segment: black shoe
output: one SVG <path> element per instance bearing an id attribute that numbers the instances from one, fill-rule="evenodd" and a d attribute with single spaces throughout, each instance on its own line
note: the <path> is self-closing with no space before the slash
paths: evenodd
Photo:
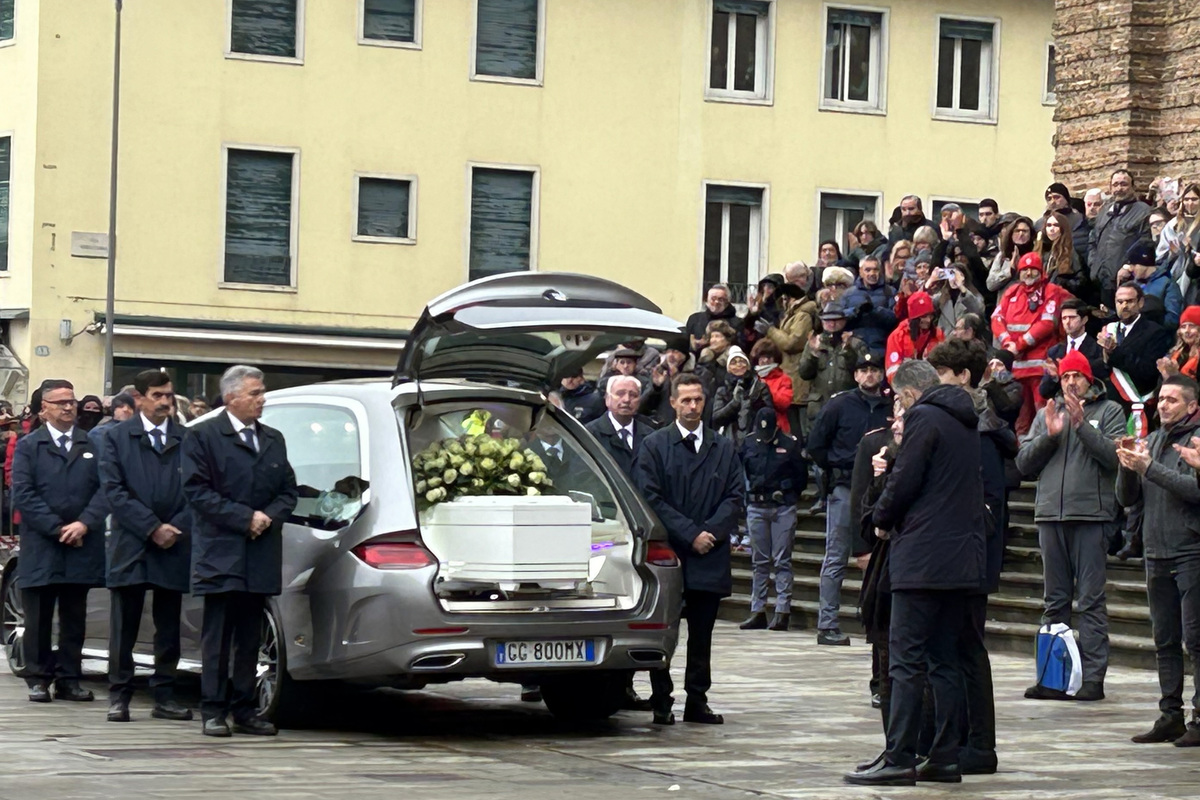
<path id="1" fill-rule="evenodd" d="M 653 707 L 648 699 L 644 699 L 638 696 L 635 690 L 631 688 L 627 688 L 621 704 L 622 710 L 643 711 L 652 711 Z"/>
<path id="2" fill-rule="evenodd" d="M 822 515 L 826 514 L 826 503 L 824 499 L 819 499 L 809 508 L 807 513 L 811 516 Z"/>
<path id="3" fill-rule="evenodd" d="M 996 774 L 998 766 L 998 759 L 995 750 L 978 750 L 965 747 L 960 751 L 959 762 L 959 767 L 962 775 Z"/>
<path id="4" fill-rule="evenodd" d="M 94 700 L 94 695 L 92 691 L 83 689 L 78 683 L 74 682 L 57 684 L 55 690 L 55 699 L 79 702 L 89 702 Z"/>
<path id="5" fill-rule="evenodd" d="M 754 613 L 738 626 L 743 630 L 759 630 L 768 628 L 768 619 L 765 612 L 761 611 Z"/>
<path id="6" fill-rule="evenodd" d="M 1074 695 L 1073 699 L 1077 701 L 1083 701 L 1087 702 L 1105 700 L 1105 694 L 1102 682 L 1094 681 L 1088 681 L 1083 683 L 1078 692 Z"/>
<path id="7" fill-rule="evenodd" d="M 1125 533 L 1125 544 L 1117 554 L 1118 559 L 1123 561 L 1132 558 L 1142 558 L 1143 552 L 1143 545 L 1141 533 Z"/>
<path id="8" fill-rule="evenodd" d="M 157 719 L 180 721 L 189 721 L 193 719 L 193 711 L 173 700 L 169 700 L 164 702 L 156 703 L 150 715 Z"/>
<path id="9" fill-rule="evenodd" d="M 714 713 L 709 706 L 706 704 L 702 706 L 689 709 L 685 707 L 683 718 L 685 722 L 693 723 L 718 725 L 723 724 L 724 720 L 722 715 Z"/>
<path id="10" fill-rule="evenodd" d="M 128 704 L 127 702 L 118 700 L 111 703 L 106 716 L 108 722 L 129 722 L 130 718 Z"/>
<path id="11" fill-rule="evenodd" d="M 1174 741 L 1174 746 L 1179 747 L 1195 747 L 1200 746 L 1200 721 L 1194 720 L 1187 724 L 1187 728 L 1185 733 Z"/>
<path id="12" fill-rule="evenodd" d="M 856 765 L 855 772 L 864 772 L 875 768 L 881 764 L 886 758 L 886 750 L 880 753 L 875 759 L 869 762 L 864 762 Z"/>
<path id="13" fill-rule="evenodd" d="M 1149 732 L 1131 737 L 1131 741 L 1135 743 L 1152 743 L 1173 742 L 1183 737 L 1188 731 L 1183 718 L 1163 715 L 1156 721 Z"/>
<path id="14" fill-rule="evenodd" d="M 790 613 L 780 613 L 776 612 L 767 629 L 773 631 L 785 631 L 789 630 Z"/>
<path id="15" fill-rule="evenodd" d="M 817 645 L 842 646 L 849 646 L 851 643 L 850 637 L 839 630 L 820 630 L 817 636 Z"/>
<path id="16" fill-rule="evenodd" d="M 889 763 L 886 758 L 878 761 L 873 767 L 862 771 L 846 774 L 843 779 L 846 783 L 858 785 L 908 786 L 916 786 L 916 770 L 911 767 L 902 767 Z"/>
<path id="17" fill-rule="evenodd" d="M 1024 694 L 1025 699 L 1046 700 L 1072 700 L 1071 696 L 1062 691 L 1047 688 L 1039 684 L 1027 688 Z"/>
<path id="18" fill-rule="evenodd" d="M 202 733 L 207 736 L 222 737 L 230 737 L 232 733 L 224 717 L 213 717 L 215 718 L 204 719 L 202 727 Z"/>
<path id="19" fill-rule="evenodd" d="M 260 717 L 256 716 L 252 716 L 240 721 L 236 720 L 232 724 L 231 729 L 233 733 L 263 736 L 275 736 L 278 732 L 275 725 Z"/>
<path id="20" fill-rule="evenodd" d="M 653 714 L 653 723 L 657 725 L 675 725 L 675 715 L 670 711 L 655 711 Z"/>
<path id="21" fill-rule="evenodd" d="M 43 684 L 38 684 L 29 687 L 28 692 L 28 698 L 30 702 L 45 703 L 50 703 L 52 700 L 48 687 Z"/>
<path id="22" fill-rule="evenodd" d="M 874 709 L 881 709 L 882 703 L 881 695 L 877 693 L 871 694 L 871 707 Z"/>
<path id="23" fill-rule="evenodd" d="M 916 781 L 921 782 L 962 783 L 962 774 L 958 763 L 942 764 L 935 764 L 927 760 L 916 766 Z"/>
<path id="24" fill-rule="evenodd" d="M 533 703 L 537 703 L 542 702 L 542 695 L 539 686 L 533 685 L 522 685 L 520 698 L 522 702 Z"/>

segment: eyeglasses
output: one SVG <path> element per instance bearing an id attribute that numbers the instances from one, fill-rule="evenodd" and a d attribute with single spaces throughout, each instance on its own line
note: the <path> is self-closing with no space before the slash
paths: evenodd
<path id="1" fill-rule="evenodd" d="M 67 400 L 59 400 L 55 401 L 43 400 L 44 404 L 51 405 L 61 408 L 70 408 L 78 405 L 78 401 L 75 399 L 71 399 Z"/>

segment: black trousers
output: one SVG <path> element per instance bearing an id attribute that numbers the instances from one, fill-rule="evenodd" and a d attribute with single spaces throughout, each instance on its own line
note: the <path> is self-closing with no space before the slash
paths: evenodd
<path id="1" fill-rule="evenodd" d="M 958 649 L 965 694 L 965 746 L 974 751 L 993 752 L 996 747 L 996 723 L 992 673 L 989 656 L 984 642 L 987 602 L 987 595 L 969 595 L 963 608 L 966 617 L 961 635 L 958 640 Z"/>
<path id="2" fill-rule="evenodd" d="M 25 676 L 28 686 L 48 685 L 52 680 L 59 683 L 78 681 L 82 674 L 81 660 L 86 631 L 87 597 L 90 586 L 74 584 L 54 584 L 45 586 L 22 589 L 25 623 L 23 646 L 26 667 Z M 57 654 L 52 648 L 52 634 L 56 602 L 59 626 Z"/>
<path id="3" fill-rule="evenodd" d="M 1156 660 L 1161 694 L 1159 709 L 1164 716 L 1182 718 L 1185 714 L 1185 676 L 1183 651 L 1188 650 L 1193 666 L 1191 708 L 1194 713 L 1200 714 L 1200 556 L 1192 555 L 1165 559 L 1145 559 L 1148 601 L 1156 650 Z"/>
<path id="4" fill-rule="evenodd" d="M 204 595 L 201 641 L 202 657 L 201 692 L 201 714 L 204 719 L 223 717 L 231 712 L 235 721 L 242 721 L 257 714 L 256 691 L 256 677 L 258 654 L 261 643 L 266 595 L 235 591 Z"/>
<path id="5" fill-rule="evenodd" d="M 684 688 L 687 696 L 685 709 L 702 709 L 707 703 L 707 692 L 711 687 L 711 654 L 712 636 L 721 598 L 718 593 L 702 591 L 684 590 L 684 618 L 687 622 L 687 643 Z M 651 702 L 656 711 L 665 712 L 669 711 L 674 701 L 672 695 L 674 687 L 668 667 L 650 671 L 652 690 Z"/>
<path id="6" fill-rule="evenodd" d="M 927 754 L 933 764 L 956 764 L 959 756 L 964 693 L 958 641 L 966 624 L 963 606 L 967 601 L 965 593 L 954 591 L 905 591 L 892 591 L 892 612 L 888 653 L 891 684 L 890 710 L 887 731 L 887 753 L 889 762 L 904 767 L 915 766 L 920 745 L 924 688 L 927 679 L 934 701 L 934 737 Z"/>
<path id="7" fill-rule="evenodd" d="M 134 693 L 133 683 L 135 671 L 133 651 L 137 642 L 147 591 L 153 591 L 152 603 L 154 671 L 150 684 L 155 703 L 163 703 L 172 700 L 180 654 L 180 624 L 182 593 L 158 587 L 142 585 L 111 588 L 109 659 L 110 702 L 128 702 Z"/>

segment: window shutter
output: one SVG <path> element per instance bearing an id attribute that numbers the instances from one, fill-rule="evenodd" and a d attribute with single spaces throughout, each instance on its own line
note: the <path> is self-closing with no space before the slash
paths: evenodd
<path id="1" fill-rule="evenodd" d="M 707 202 L 751 206 L 760 206 L 762 202 L 762 189 L 758 188 L 710 184 L 707 188 Z"/>
<path id="2" fill-rule="evenodd" d="M 363 37 L 366 39 L 401 42 L 415 42 L 415 0 L 364 0 L 363 21 Z"/>
<path id="3" fill-rule="evenodd" d="M 828 12 L 828 21 L 830 25 L 849 25 L 873 27 L 880 25 L 880 15 L 861 11 L 838 8 L 830 8 Z"/>
<path id="4" fill-rule="evenodd" d="M 409 238 L 409 207 L 411 186 L 408 181 L 387 179 L 359 178 L 358 191 L 357 234 L 362 236 Z"/>
<path id="5" fill-rule="evenodd" d="M 0 0 L 0 41 L 12 39 L 14 35 L 14 24 L 15 0 Z"/>
<path id="6" fill-rule="evenodd" d="M 496 274 L 528 270 L 530 266 L 533 174 L 529 172 L 481 168 L 473 169 L 470 230 L 469 276 L 471 280 Z"/>
<path id="7" fill-rule="evenodd" d="M 526 79 L 537 79 L 538 0 L 477 0 L 476 58 L 475 67 L 477 74 Z"/>
<path id="8" fill-rule="evenodd" d="M 836 194 L 821 194 L 821 206 L 830 209 L 855 210 L 865 212 L 873 218 L 876 206 L 876 201 L 874 197 L 859 196 Z"/>
<path id="9" fill-rule="evenodd" d="M 763 16 L 768 15 L 770 3 L 759 0 L 714 0 L 714 12 L 734 13 Z"/>
<path id="10" fill-rule="evenodd" d="M 968 39 L 986 42 L 992 42 L 994 30 L 994 23 L 964 20 L 954 20 L 942 19 L 941 24 L 941 37 L 948 38 Z"/>
<path id="11" fill-rule="evenodd" d="M 292 154 L 242 150 L 228 150 L 225 247 L 225 280 L 229 282 L 289 286 L 291 282 L 291 209 L 294 158 Z"/>
<path id="12" fill-rule="evenodd" d="M 231 25 L 231 52 L 293 58 L 297 55 L 297 0 L 232 0 Z"/>
<path id="13" fill-rule="evenodd" d="M 8 267 L 8 248 L 9 198 L 10 168 L 11 138 L 0 138 L 0 272 L 7 271 Z"/>

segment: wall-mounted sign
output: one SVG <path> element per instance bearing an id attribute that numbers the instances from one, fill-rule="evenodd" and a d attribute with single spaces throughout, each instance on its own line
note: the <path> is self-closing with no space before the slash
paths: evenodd
<path id="1" fill-rule="evenodd" d="M 73 231 L 71 235 L 71 255 L 76 257 L 89 258 L 108 258 L 108 235 L 104 233 L 85 232 Z"/>
<path id="2" fill-rule="evenodd" d="M 35 356 L 45 357 L 50 355 L 51 352 L 50 347 L 44 345 L 40 345 L 35 347 L 34 352 Z"/>

